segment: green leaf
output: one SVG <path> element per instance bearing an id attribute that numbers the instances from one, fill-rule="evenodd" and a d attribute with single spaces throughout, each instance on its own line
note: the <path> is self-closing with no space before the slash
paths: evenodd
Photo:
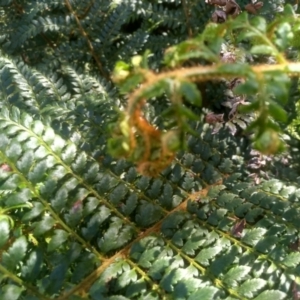
<path id="1" fill-rule="evenodd" d="M 267 23 L 266 19 L 265 19 L 261 17 L 255 16 L 257 17 L 252 18 L 250 22 L 253 27 L 256 27 L 254 28 L 258 30 L 262 33 L 265 33 L 267 29 Z"/>
<path id="2" fill-rule="evenodd" d="M 22 114 L 21 122 L 26 128 L 30 128 L 30 127 L 33 122 L 33 118 L 28 114 Z"/>
<path id="3" fill-rule="evenodd" d="M 43 256 L 44 254 L 41 249 L 32 250 L 28 258 L 25 262 L 23 267 L 22 268 L 22 277 L 32 282 L 33 281 L 38 278 L 40 273 L 42 270 L 43 260 Z"/>
<path id="4" fill-rule="evenodd" d="M 299 265 L 300 261 L 300 253 L 298 252 L 295 252 L 291 253 L 286 257 L 285 256 L 284 260 L 281 262 L 288 267 L 297 267 Z"/>
<path id="5" fill-rule="evenodd" d="M 99 280 L 95 281 L 89 290 L 89 293 L 93 299 L 99 299 L 96 297 L 104 295 L 102 294 L 106 289 L 104 283 L 108 282 L 112 279 L 117 277 L 118 275 L 123 273 L 122 267 L 124 262 L 124 261 L 121 260 L 119 261 L 114 262 L 108 266 L 98 279 Z"/>
<path id="6" fill-rule="evenodd" d="M 94 197 L 88 197 L 86 200 L 86 202 L 84 206 L 83 213 L 84 216 L 86 216 L 94 212 L 99 203 L 98 204 L 98 199 Z"/>
<path id="7" fill-rule="evenodd" d="M 51 216 L 49 216 L 45 215 L 42 220 L 34 224 L 34 228 L 35 226 L 33 233 L 36 236 L 41 235 L 52 229 L 52 228 L 56 222 L 55 221 Z"/>
<path id="8" fill-rule="evenodd" d="M 122 82 L 120 90 L 121 94 L 125 94 L 128 93 L 138 86 L 144 79 L 144 76 L 141 74 L 140 73 L 134 74 L 127 78 L 128 72 L 123 72 L 119 75 L 121 75 L 120 79 L 126 79 L 124 80 L 126 81 Z"/>
<path id="9" fill-rule="evenodd" d="M 268 290 L 263 292 L 253 300 L 263 300 L 276 299 L 280 300 L 282 299 L 286 299 L 286 294 L 280 291 L 272 290 Z"/>
<path id="10" fill-rule="evenodd" d="M 146 227 L 149 226 L 161 218 L 162 214 L 161 208 L 157 205 L 152 205 L 154 204 L 145 201 L 141 201 L 141 203 L 138 208 L 135 218 L 138 225 L 142 227 Z"/>
<path id="11" fill-rule="evenodd" d="M 80 153 L 77 157 L 75 161 L 72 165 L 72 168 L 75 172 L 80 174 L 80 173 L 84 171 L 86 166 L 87 161 L 87 157 L 85 153 L 81 152 L 83 153 Z"/>
<path id="12" fill-rule="evenodd" d="M 124 225 L 122 221 L 118 218 L 114 218 L 113 222 L 111 223 L 109 228 L 108 229 L 98 241 L 98 245 L 101 251 L 105 253 L 118 248 L 125 245 L 128 241 L 130 241 L 133 235 L 133 229 L 132 227 L 128 225 Z M 118 236 L 117 240 L 116 236 Z"/>
<path id="13" fill-rule="evenodd" d="M 33 201 L 32 204 L 33 204 L 33 208 L 28 212 L 23 215 L 22 220 L 24 222 L 30 221 L 31 220 L 35 218 L 41 214 L 44 210 L 44 206 L 39 202 Z"/>
<path id="14" fill-rule="evenodd" d="M 147 193 L 152 199 L 156 199 L 159 195 L 161 191 L 161 188 L 163 184 L 162 180 L 161 180 L 157 178 L 157 179 L 154 180 L 152 184 L 150 189 L 148 189 Z"/>
<path id="15" fill-rule="evenodd" d="M 275 78 L 269 80 L 269 81 L 266 88 L 266 92 L 268 95 L 269 93 L 272 98 L 274 97 L 278 103 L 282 104 L 286 104 L 288 100 L 289 96 L 289 82 L 286 82 L 286 80 L 285 76 L 279 76 L 273 72 L 273 74 L 272 74 L 271 71 L 269 75 L 271 79 L 273 75 Z M 276 102 L 274 103 L 278 105 Z M 272 103 L 273 101 L 269 102 Z"/>
<path id="16" fill-rule="evenodd" d="M 216 185 L 218 186 L 213 186 L 209 188 L 207 195 L 208 197 L 215 198 L 219 195 L 220 191 L 225 189 L 227 187 L 224 185 Z"/>
<path id="17" fill-rule="evenodd" d="M 0 190 L 12 190 L 16 189 L 19 185 L 21 181 L 20 176 L 16 174 L 12 174 L 5 182 L 0 185 Z"/>
<path id="18" fill-rule="evenodd" d="M 128 299 L 132 299 L 136 296 L 146 291 L 147 290 L 147 286 L 144 278 L 141 278 L 133 284 L 129 286 L 126 290 L 126 297 L 130 298 Z"/>
<path id="19" fill-rule="evenodd" d="M 168 90 L 170 82 L 167 81 L 169 80 L 162 80 L 156 83 L 157 84 L 152 85 L 145 89 L 144 90 L 141 96 L 142 97 L 144 97 L 148 99 L 155 97 L 161 96 L 163 94 Z M 172 84 L 171 85 L 172 87 Z"/>
<path id="20" fill-rule="evenodd" d="M 46 181 L 55 180 L 53 181 L 59 180 L 65 176 L 67 174 L 68 170 L 64 167 L 60 165 L 56 165 L 55 167 L 52 167 L 52 169 L 48 171 L 48 180 Z M 50 156 L 49 156 L 49 158 L 54 158 Z M 48 162 L 48 166 L 49 168 L 49 164 Z M 51 164 L 52 166 L 52 161 Z"/>
<path id="21" fill-rule="evenodd" d="M 95 235 L 97 234 L 99 230 L 99 226 L 108 219 L 110 218 L 111 213 L 109 209 L 103 205 L 102 205 L 95 211 L 93 215 L 90 219 L 87 225 L 87 227 L 82 229 L 83 234 L 85 237 L 85 238 L 89 240 L 90 239 Z"/>
<path id="22" fill-rule="evenodd" d="M 246 113 L 253 112 L 259 109 L 260 107 L 260 102 L 258 101 L 254 101 L 249 104 L 240 106 L 238 110 L 243 113 Z"/>
<path id="23" fill-rule="evenodd" d="M 68 238 L 68 234 L 67 232 L 63 230 L 58 229 L 54 231 L 54 234 L 51 239 L 48 245 L 47 250 L 49 251 L 53 251 L 60 247 Z"/>
<path id="24" fill-rule="evenodd" d="M 141 267 L 146 268 L 150 268 L 152 264 L 152 262 L 156 260 L 156 259 L 159 255 L 161 250 L 161 247 L 159 246 L 158 246 L 148 249 L 145 250 L 140 257 L 138 263 Z"/>
<path id="25" fill-rule="evenodd" d="M 219 209 L 218 209 L 212 212 L 209 217 L 208 220 L 209 223 L 215 226 L 221 221 L 219 220 L 222 220 L 227 212 L 227 210 L 222 208 L 221 208 Z"/>
<path id="26" fill-rule="evenodd" d="M 136 183 L 137 188 L 143 191 L 144 189 L 145 191 L 148 186 L 150 181 L 150 178 L 145 176 L 141 176 Z"/>
<path id="27" fill-rule="evenodd" d="M 39 136 L 43 133 L 44 129 L 44 125 L 43 124 L 40 120 L 35 120 L 37 121 L 34 121 L 31 127 L 33 132 L 37 135 Z"/>
<path id="28" fill-rule="evenodd" d="M 128 70 L 130 69 L 130 65 L 125 63 L 126 62 L 121 61 L 117 61 L 115 65 L 115 71 L 117 71 L 117 72 L 121 70 Z"/>
<path id="29" fill-rule="evenodd" d="M 247 266 L 238 266 L 231 269 L 224 275 L 223 279 L 222 279 L 224 283 L 230 287 L 237 287 L 239 282 L 243 280 L 248 277 L 251 270 L 251 268 Z"/>
<path id="30" fill-rule="evenodd" d="M 8 269 L 13 270 L 22 260 L 25 257 L 28 245 L 28 243 L 25 237 L 26 236 L 21 236 L 13 242 L 13 243 L 6 252 L 3 253 L 2 257 L 2 261 L 3 263 Z"/>
<path id="31" fill-rule="evenodd" d="M 169 270 L 165 274 L 160 283 L 160 284 L 167 292 L 171 292 L 177 284 L 181 282 L 182 280 L 188 276 L 188 271 L 184 270 L 186 269 L 181 268 L 182 264 L 182 260 L 179 256 L 176 261 L 170 266 Z"/>
<path id="32" fill-rule="evenodd" d="M 278 24 L 276 32 L 276 36 L 275 43 L 278 48 L 282 51 L 289 47 L 290 43 L 294 37 L 294 35 L 292 31 L 292 27 L 290 23 L 291 22 L 283 22 L 280 24 Z"/>
<path id="33" fill-rule="evenodd" d="M 20 131 L 18 135 L 15 137 L 16 141 L 20 142 L 24 142 L 25 141 L 30 137 L 30 133 L 26 131 Z"/>
<path id="34" fill-rule="evenodd" d="M 76 146 L 73 144 L 71 144 L 66 146 L 62 153 L 62 158 L 65 163 L 68 164 L 72 163 L 76 155 L 77 151 Z"/>
<path id="35" fill-rule="evenodd" d="M 25 152 L 18 161 L 16 165 L 17 165 L 17 167 L 23 174 L 27 174 L 31 167 L 33 163 L 34 159 L 34 154 L 32 150 L 29 150 Z"/>
<path id="36" fill-rule="evenodd" d="M 215 247 L 209 247 L 200 251 L 198 255 L 195 258 L 196 261 L 205 266 L 208 266 L 209 264 L 209 260 L 212 259 L 218 254 L 222 251 L 222 247 L 218 246 L 213 246 Z"/>
<path id="37" fill-rule="evenodd" d="M 187 173 L 184 177 L 183 181 L 182 186 L 186 191 L 191 191 L 195 184 L 194 180 L 194 176 L 191 173 Z"/>
<path id="38" fill-rule="evenodd" d="M 191 110 L 184 106 L 180 106 L 178 109 L 180 113 L 181 114 L 191 120 L 199 120 L 199 116 L 198 116 Z"/>
<path id="39" fill-rule="evenodd" d="M 259 88 L 259 85 L 256 79 L 255 81 L 255 78 L 249 78 L 248 80 L 243 83 L 236 86 L 233 91 L 235 93 L 233 94 L 244 95 L 252 95 L 258 92 Z"/>
<path id="40" fill-rule="evenodd" d="M 275 50 L 272 46 L 265 45 L 261 44 L 263 45 L 256 45 L 251 48 L 250 53 L 253 54 L 272 55 L 276 55 L 276 51 Z"/>
<path id="41" fill-rule="evenodd" d="M 263 228 L 253 228 L 255 229 L 245 230 L 246 234 L 243 236 L 242 240 L 243 242 L 252 246 L 254 246 L 261 238 L 265 233 L 267 231 Z"/>
<path id="42" fill-rule="evenodd" d="M 4 152 L 5 152 L 5 150 L 8 144 L 9 144 L 9 140 L 6 135 L 2 134 L 0 134 L 0 139 L 1 141 L 0 146 L 0 150 Z"/>
<path id="43" fill-rule="evenodd" d="M 21 295 L 25 288 L 21 287 L 11 284 L 7 284 L 2 287 L 2 291 L 0 297 L 1 300 L 7 300 L 5 299 L 13 300 L 17 300 L 19 299 Z"/>
<path id="44" fill-rule="evenodd" d="M 51 204 L 56 211 L 59 212 L 65 207 L 68 199 L 68 190 L 66 187 L 62 186 L 61 188 L 57 190 L 53 199 L 51 199 Z M 46 189 L 50 191 L 48 192 L 51 192 L 51 188 L 55 188 L 56 186 L 56 182 L 52 181 L 48 181 L 49 184 L 46 186 L 44 186 L 42 190 L 43 194 L 46 192 Z"/>
<path id="45" fill-rule="evenodd" d="M 189 295 L 193 295 L 195 292 L 196 291 L 201 290 L 203 287 L 203 283 L 199 279 L 187 276 L 188 277 L 183 279 L 179 282 L 178 282 L 174 288 L 173 297 L 185 297 L 185 299 L 189 299 L 187 298 Z"/>
<path id="46" fill-rule="evenodd" d="M 88 170 L 84 175 L 84 179 L 88 182 L 92 183 L 96 181 L 98 179 L 97 176 L 99 173 L 99 164 L 97 163 L 93 163 L 93 164 L 89 166 Z"/>
<path id="47" fill-rule="evenodd" d="M 34 153 L 35 158 L 38 160 L 45 158 L 49 153 L 49 151 L 43 146 L 41 146 L 37 148 Z"/>
<path id="48" fill-rule="evenodd" d="M 7 107 L 5 106 L 3 106 L 1 110 L 1 114 L 5 119 L 9 119 L 10 115 L 9 117 L 9 111 Z"/>
<path id="49" fill-rule="evenodd" d="M 86 275 L 91 273 L 94 269 L 96 262 L 97 264 L 97 259 L 94 254 L 86 253 L 86 255 L 81 255 L 80 260 L 79 264 L 78 262 L 77 264 L 72 275 L 72 282 L 78 282 L 84 278 L 85 278 Z"/>
<path id="50" fill-rule="evenodd" d="M 232 169 L 234 164 L 233 164 L 232 160 L 231 160 L 227 158 L 223 160 L 219 167 L 219 170 L 220 168 L 221 172 L 226 173 L 232 173 Z"/>
<path id="51" fill-rule="evenodd" d="M 36 183 L 41 182 L 44 180 L 45 174 L 46 171 L 48 166 L 47 167 L 47 163 L 45 160 L 41 160 L 43 161 L 38 162 L 32 169 L 29 173 L 28 175 L 28 179 L 33 183 Z"/>
<path id="52" fill-rule="evenodd" d="M 202 103 L 201 94 L 199 90 L 195 84 L 190 82 L 185 81 L 181 81 L 180 84 L 179 92 L 183 95 L 188 102 L 193 105 L 198 106 L 200 107 Z"/>
<path id="53" fill-rule="evenodd" d="M 26 150 L 33 150 L 37 149 L 40 145 L 40 143 L 38 139 L 34 137 L 31 136 L 30 138 L 26 140 L 27 141 L 23 144 L 23 148 L 26 152 Z"/>
<path id="54" fill-rule="evenodd" d="M 249 14 L 245 11 L 240 14 L 233 20 L 232 19 L 230 23 L 229 21 L 229 25 L 231 29 L 237 29 L 246 25 L 248 25 L 248 20 Z"/>
<path id="55" fill-rule="evenodd" d="M 200 246 L 203 245 L 204 241 L 202 239 L 202 233 L 194 233 L 196 234 L 192 234 L 189 240 L 183 245 L 182 250 L 185 253 L 189 255 L 195 255 L 195 253 Z"/>
<path id="56" fill-rule="evenodd" d="M 270 114 L 274 119 L 282 122 L 286 122 L 287 120 L 287 112 L 279 105 L 273 101 L 270 101 L 268 107 Z"/>
<path id="57" fill-rule="evenodd" d="M 47 198 L 53 194 L 53 193 L 56 189 L 57 185 L 57 181 L 50 177 L 45 181 L 44 182 L 40 187 L 40 193 L 42 196 Z"/>
<path id="58" fill-rule="evenodd" d="M 20 126 L 7 123 L 9 124 L 6 125 L 8 125 L 5 130 L 6 134 L 10 136 L 11 136 L 21 131 L 21 130 Z M 4 127 L 5 127 L 5 123 L 0 124 Z M 18 140 L 17 138 L 16 140 Z"/>
<path id="59" fill-rule="evenodd" d="M 188 299 L 189 300 L 200 300 L 198 299 L 205 300 L 214 300 L 215 298 L 215 294 L 217 293 L 218 289 L 214 287 L 210 287 L 206 286 L 208 287 L 199 288 L 199 290 L 192 294 Z"/>
<path id="60" fill-rule="evenodd" d="M 63 284 L 63 279 L 65 278 L 67 270 L 68 270 L 68 264 L 66 259 L 56 266 L 55 267 L 48 278 L 46 280 L 48 281 L 47 286 L 47 290 L 46 288 L 47 293 L 51 294 L 55 294 L 58 293 L 61 288 Z"/>
<path id="61" fill-rule="evenodd" d="M 17 158 L 18 159 L 22 152 L 22 149 L 19 143 L 13 141 L 7 148 L 5 153 L 6 155 L 11 161 L 16 162 Z"/>
<path id="62" fill-rule="evenodd" d="M 9 196 L 5 202 L 7 206 L 12 206 L 20 204 L 23 204 L 29 201 L 30 200 L 32 195 L 30 190 L 26 188 L 24 188 L 18 193 L 13 194 Z"/>
<path id="63" fill-rule="evenodd" d="M 240 249 L 238 246 L 234 245 L 227 251 L 227 252 L 213 260 L 210 266 L 210 269 L 214 276 L 219 276 L 220 274 L 224 274 L 227 269 L 233 264 L 236 258 L 240 251 Z M 230 241 L 227 242 L 225 238 L 224 241 L 226 244 Z"/>
<path id="64" fill-rule="evenodd" d="M 295 10 L 291 4 L 287 4 L 284 6 L 284 10 L 283 13 L 285 17 L 295 17 Z"/>
<path id="65" fill-rule="evenodd" d="M 271 252 L 272 249 L 275 248 L 277 241 L 277 240 L 276 236 L 267 236 L 263 238 L 255 245 L 255 249 L 256 249 L 260 252 L 264 253 L 268 253 Z"/>
<path id="66" fill-rule="evenodd" d="M 60 154 L 65 145 L 65 141 L 59 136 L 55 136 L 55 137 L 51 144 L 50 145 L 51 148 L 55 153 Z"/>
<path id="67" fill-rule="evenodd" d="M 254 279 L 250 279 L 243 283 L 238 289 L 239 294 L 245 297 L 252 298 L 256 295 L 258 291 L 265 287 L 267 283 L 265 280 L 258 278 L 252 278 Z"/>
<path id="68" fill-rule="evenodd" d="M 3 218 L 1 218 L 0 221 L 0 248 L 1 248 L 5 245 L 9 238 L 10 229 L 10 225 L 8 220 Z"/>
<path id="69" fill-rule="evenodd" d="M 132 193 L 126 200 L 125 204 L 126 205 L 122 206 L 122 211 L 124 215 L 129 215 L 134 211 L 137 206 L 138 202 L 138 196 L 134 193 Z"/>
<path id="70" fill-rule="evenodd" d="M 55 133 L 53 129 L 51 128 L 47 128 L 44 133 L 43 137 L 42 137 L 44 141 L 48 144 L 50 144 L 54 141 L 55 137 Z"/>
<path id="71" fill-rule="evenodd" d="M 137 280 L 138 277 L 136 272 L 134 269 L 130 269 L 126 271 L 119 277 L 118 278 L 116 285 L 117 286 L 116 289 L 117 291 L 127 286 L 131 283 L 133 283 L 134 284 Z"/>

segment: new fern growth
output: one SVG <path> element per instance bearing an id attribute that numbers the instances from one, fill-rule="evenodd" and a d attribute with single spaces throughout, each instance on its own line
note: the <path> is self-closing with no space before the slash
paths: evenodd
<path id="1" fill-rule="evenodd" d="M 287 61 L 283 53 L 298 30 L 298 21 L 291 7 L 287 6 L 283 14 L 276 19 L 268 27 L 265 19 L 258 17 L 250 19 L 245 12 L 238 17 L 221 24 L 209 24 L 199 36 L 166 50 L 164 61 L 165 67 L 173 69 L 158 74 L 151 72 L 147 67 L 146 56 L 133 58 L 131 65 L 121 62 L 117 64 L 114 75 L 115 81 L 121 83 L 121 88 L 124 93 L 130 93 L 127 110 L 115 132 L 122 137 L 113 138 L 110 143 L 111 153 L 120 154 L 138 162 L 138 169 L 145 174 L 149 171 L 152 175 L 163 170 L 169 163 L 169 158 L 178 150 L 184 148 L 186 138 L 184 132 L 192 132 L 186 120 L 199 118 L 183 104 L 183 98 L 192 105 L 201 106 L 201 94 L 198 90 L 195 82 L 233 78 L 242 78 L 243 82 L 234 89 L 233 93 L 253 98 L 242 107 L 243 112 L 255 112 L 256 118 L 245 130 L 255 133 L 253 139 L 255 148 L 267 154 L 273 154 L 283 149 L 283 143 L 278 135 L 280 128 L 276 122 L 284 122 L 288 119 L 286 113 L 282 106 L 286 103 L 288 97 L 289 83 L 289 75 L 299 76 L 300 64 Z M 247 41 L 251 45 L 246 54 L 258 56 L 263 55 L 273 55 L 274 63 L 270 65 L 251 65 L 244 63 L 222 61 L 221 52 L 223 44 L 228 42 L 228 38 L 238 43 Z M 162 114 L 171 119 L 172 128 L 167 128 L 163 134 L 147 121 L 141 114 L 141 109 L 145 104 L 145 100 L 154 97 L 159 97 L 165 93 L 169 96 L 171 104 Z M 203 60 L 210 66 L 202 65 L 182 68 L 182 64 L 191 59 Z M 134 90 L 137 85 L 141 85 L 138 89 Z M 160 154 L 155 150 L 158 146 Z M 296 28 L 295 33 L 292 28 Z"/>

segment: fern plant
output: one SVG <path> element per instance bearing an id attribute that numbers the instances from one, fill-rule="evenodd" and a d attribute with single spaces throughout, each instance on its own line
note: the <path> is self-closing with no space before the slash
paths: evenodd
<path id="1" fill-rule="evenodd" d="M 233 33 L 230 41 L 225 33 L 216 41 L 234 47 L 234 33 L 244 34 L 241 24 L 247 24 L 259 31 L 264 21 L 244 14 L 223 24 L 205 26 L 211 17 L 215 7 L 202 1 L 124 1 L 33 1 L 1 0 L 0 104 L 0 299 L 71 299 L 297 299 L 299 291 L 299 143 L 284 131 L 284 103 L 273 97 L 288 97 L 294 102 L 294 93 L 288 94 L 288 75 L 299 75 L 299 64 L 280 60 L 295 41 L 279 44 L 284 40 L 286 24 L 292 21 L 294 26 L 288 33 L 297 33 L 298 21 L 290 7 L 272 23 L 278 30 L 274 38 L 267 29 L 260 34 L 270 45 L 280 63 L 267 65 L 260 74 L 266 74 L 268 68 L 278 71 L 266 78 L 262 89 L 267 89 L 269 98 L 256 98 L 263 90 L 250 91 L 246 84 L 239 86 L 240 93 L 254 103 L 258 99 L 258 117 L 263 105 L 276 101 L 277 113 L 269 108 L 267 116 L 273 117 L 274 131 L 286 145 L 285 153 L 277 154 L 253 152 L 250 137 L 240 132 L 233 134 L 224 126 L 215 132 L 217 110 L 208 119 L 198 106 L 201 95 L 191 80 L 184 80 L 177 86 L 187 102 L 185 106 L 171 106 L 176 89 L 169 91 L 165 88 L 172 72 L 182 74 L 192 69 L 198 79 L 205 75 L 212 79 L 244 75 L 252 84 L 259 83 L 252 72 L 263 67 L 231 64 L 232 70 L 221 63 L 212 38 L 221 30 Z M 199 65 L 189 68 L 182 59 L 186 54 L 186 47 L 195 47 L 200 43 L 217 61 L 199 59 Z M 270 1 L 258 12 L 271 19 L 284 1 Z M 150 170 L 139 157 L 145 152 L 155 163 L 155 177 L 142 175 L 137 171 Z M 118 156 L 128 156 L 128 149 L 138 149 L 130 160 L 112 157 L 107 151 L 108 145 Z M 137 83 L 148 84 L 140 74 L 152 75 L 149 90 L 135 90 Z M 169 68 L 158 75 L 164 55 Z M 131 124 L 137 129 L 131 136 L 136 145 L 127 140 Z M 116 87 L 112 80 L 126 78 L 126 84 Z M 269 129 L 269 123 L 259 123 L 254 129 Z M 143 108 L 140 96 L 150 99 Z M 271 58 L 268 54 L 254 58 L 260 60 Z M 247 3 L 241 0 L 238 6 L 243 10 Z M 165 109 L 169 109 L 163 118 L 160 114 Z M 156 79 L 160 76 L 165 80 L 162 84 Z M 156 159 L 165 153 L 164 159 Z"/>

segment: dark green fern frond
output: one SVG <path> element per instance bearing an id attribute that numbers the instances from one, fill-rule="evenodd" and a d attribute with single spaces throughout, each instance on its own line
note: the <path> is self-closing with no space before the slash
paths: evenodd
<path id="1" fill-rule="evenodd" d="M 250 51 L 249 37 L 243 39 L 243 45 L 232 45 L 240 29 L 228 38 L 225 45 L 207 43 L 216 32 L 217 24 L 209 24 L 213 11 L 220 8 L 199 0 L 94 0 L 52 1 L 0 0 L 0 299 L 23 300 L 176 299 L 200 300 L 267 299 L 296 299 L 299 293 L 300 175 L 299 141 L 289 136 L 282 121 L 277 122 L 283 133 L 281 137 L 287 149 L 279 155 L 264 155 L 251 148 L 251 136 L 239 129 L 234 133 L 228 124 L 228 113 L 222 103 L 235 95 L 224 79 L 203 86 L 209 101 L 213 102 L 211 119 L 207 118 L 208 108 L 202 108 L 198 87 L 187 81 L 180 91 L 186 99 L 178 107 L 195 119 L 183 119 L 189 130 L 182 133 L 184 146 L 155 177 L 141 175 L 132 161 L 113 158 L 107 151 L 109 138 L 127 130 L 126 121 L 116 132 L 114 126 L 127 109 L 128 96 L 124 91 L 146 84 L 137 76 L 120 91 L 112 81 L 110 72 L 118 61 L 126 75 L 133 68 L 144 71 L 142 77 L 150 80 L 159 75 L 162 69 L 183 72 L 191 65 L 217 65 L 220 51 L 237 53 L 236 46 L 244 54 Z M 175 128 L 169 110 L 176 101 L 176 89 L 163 90 L 167 85 L 161 84 L 145 92 L 150 100 L 139 112 L 138 121 L 154 135 Z M 271 73 L 262 86 L 274 92 L 265 104 L 272 103 L 277 92 L 288 99 L 288 120 L 294 120 L 288 132 L 297 134 L 298 95 L 296 78 L 289 95 L 280 85 L 290 80 L 281 68 L 277 73 Z M 167 49 L 185 40 L 188 46 L 204 29 L 206 38 L 199 37 L 202 49 L 215 49 L 203 62 L 203 53 L 195 55 L 191 49 L 184 58 L 184 51 L 174 52 L 184 64 L 166 67 L 162 62 Z M 255 57 L 251 54 L 244 58 L 242 67 L 233 63 L 217 70 L 222 76 L 248 74 L 246 65 L 252 58 L 267 61 L 268 55 Z M 285 1 L 265 1 L 259 13 L 270 21 Z M 253 101 L 257 98 L 256 86 L 243 85 Z M 283 38 L 289 24 L 284 21 L 276 39 Z M 140 57 L 146 50 L 150 50 L 149 67 L 153 72 L 146 68 L 146 56 Z M 171 77 L 164 81 L 173 87 L 178 83 Z M 244 22 L 254 22 L 256 16 L 244 16 Z M 237 1 L 242 10 L 249 1 Z M 294 64 L 294 75 L 299 74 L 298 64 Z M 127 146 L 120 139 L 114 146 Z M 143 154 L 145 139 L 138 150 Z M 258 17 L 258 25 L 268 24 Z M 223 124 L 216 131 L 216 121 Z M 288 7 L 284 14 L 293 14 Z M 152 171 L 144 165 L 145 173 Z M 297 33 L 296 27 L 288 33 Z M 216 116 L 224 113 L 225 119 Z M 246 88 L 256 90 L 251 94 Z"/>

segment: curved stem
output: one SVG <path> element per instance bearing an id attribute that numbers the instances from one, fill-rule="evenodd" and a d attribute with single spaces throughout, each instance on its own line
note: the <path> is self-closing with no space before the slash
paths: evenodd
<path id="1" fill-rule="evenodd" d="M 27 204 L 22 204 L 9 207 L 2 210 L 1 209 L 1 213 L 5 213 L 11 210 L 21 208 L 31 208 L 33 207 L 31 203 L 30 205 L 29 203 Z"/>
<path id="2" fill-rule="evenodd" d="M 164 72 L 157 74 L 153 72 L 147 70 L 145 74 L 146 81 L 137 89 L 129 96 L 127 112 L 130 115 L 135 111 L 137 103 L 143 99 L 142 94 L 153 85 L 164 79 L 169 78 L 178 79 L 189 78 L 191 81 L 202 82 L 210 80 L 217 80 L 223 78 L 234 78 L 238 76 L 242 78 L 247 77 L 244 75 L 239 76 L 236 72 L 230 73 L 231 72 L 225 73 L 223 69 L 219 70 L 222 65 L 218 64 L 210 66 L 197 66 L 184 69 L 178 69 Z M 292 63 L 285 61 L 284 63 L 280 63 L 271 65 L 266 64 L 249 66 L 249 72 L 256 74 L 265 73 L 263 72 L 280 71 L 285 72 L 291 76 L 300 76 L 300 62 Z"/>

